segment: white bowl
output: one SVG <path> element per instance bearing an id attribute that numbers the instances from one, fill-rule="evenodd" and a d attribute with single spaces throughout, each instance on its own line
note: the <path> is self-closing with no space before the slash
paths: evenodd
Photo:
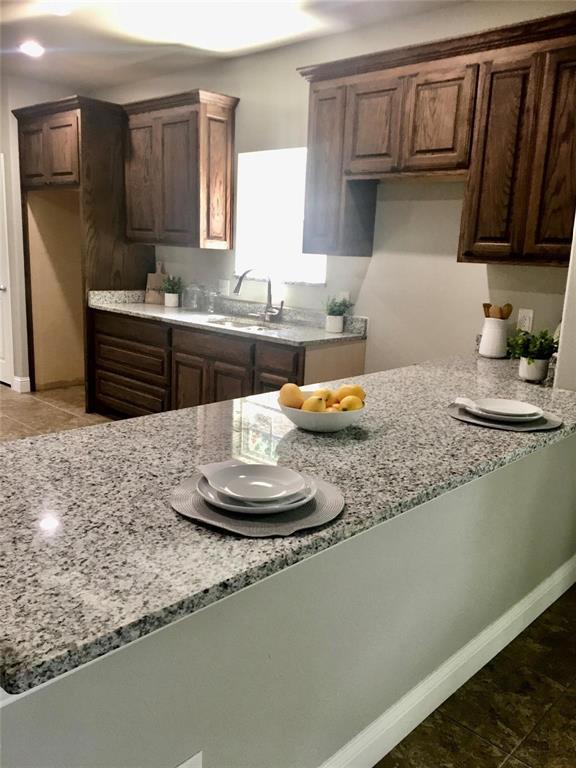
<path id="1" fill-rule="evenodd" d="M 366 409 L 366 405 L 361 409 L 352 411 L 336 412 L 311 412 L 285 406 L 279 403 L 279 406 L 283 414 L 298 427 L 306 431 L 319 432 L 335 432 L 344 429 L 357 423 L 364 413 Z M 301 390 L 306 397 L 311 395 L 317 390 Z"/>

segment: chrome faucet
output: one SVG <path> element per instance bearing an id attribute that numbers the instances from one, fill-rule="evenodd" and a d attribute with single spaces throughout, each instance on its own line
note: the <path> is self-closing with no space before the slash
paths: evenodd
<path id="1" fill-rule="evenodd" d="M 274 307 L 272 299 L 272 284 L 271 277 L 268 275 L 267 282 L 267 302 L 263 313 L 264 321 L 280 321 L 283 313 L 284 301 L 281 302 L 279 307 Z M 234 295 L 239 295 L 243 282 L 248 273 L 250 273 L 253 269 L 249 269 L 241 274 L 233 291 Z"/>

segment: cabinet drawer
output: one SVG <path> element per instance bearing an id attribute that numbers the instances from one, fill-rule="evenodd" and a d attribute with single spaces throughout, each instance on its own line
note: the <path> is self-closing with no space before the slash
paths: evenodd
<path id="1" fill-rule="evenodd" d="M 255 343 L 244 339 L 234 338 L 217 333 L 185 330 L 174 328 L 173 333 L 173 350 L 201 357 L 216 358 L 220 361 L 241 365 L 250 365 L 252 361 Z"/>
<path id="2" fill-rule="evenodd" d="M 162 386 L 168 383 L 169 373 L 169 353 L 167 349 L 104 334 L 97 333 L 95 339 L 95 358 L 97 367 L 111 369 L 130 376 Z"/>
<path id="3" fill-rule="evenodd" d="M 169 347 L 170 330 L 169 326 L 155 323 L 146 320 L 127 317 L 105 312 L 95 311 L 94 316 L 94 328 L 97 333 L 159 347 Z"/>
<path id="4" fill-rule="evenodd" d="M 302 348 L 264 343 L 258 343 L 256 346 L 256 368 L 261 369 L 270 369 L 274 371 L 279 371 L 296 377 L 302 368 L 303 352 Z"/>
<path id="5" fill-rule="evenodd" d="M 95 397 L 97 402 L 119 413 L 129 415 L 145 415 L 162 412 L 167 409 L 168 393 L 166 389 L 143 383 L 134 379 L 104 370 L 96 370 L 95 377 Z"/>

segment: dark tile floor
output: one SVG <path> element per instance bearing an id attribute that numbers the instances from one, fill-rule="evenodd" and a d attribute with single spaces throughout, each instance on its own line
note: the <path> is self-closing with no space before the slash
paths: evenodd
<path id="1" fill-rule="evenodd" d="M 8 387 L 0 384 L 0 441 L 32 436 L 90 425 L 109 421 L 105 417 L 94 414 L 86 414 L 84 404 L 84 388 L 80 386 L 62 388 L 27 394 L 18 394 Z"/>
<path id="2" fill-rule="evenodd" d="M 576 586 L 574 586 L 387 755 L 374 768 L 576 768 Z"/>

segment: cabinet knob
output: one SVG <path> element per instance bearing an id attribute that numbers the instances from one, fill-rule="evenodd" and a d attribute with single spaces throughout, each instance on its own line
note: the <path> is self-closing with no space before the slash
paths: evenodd
<path id="1" fill-rule="evenodd" d="M 6 292 L 7 290 L 7 286 L 3 285 L 0 285 L 0 292 Z"/>

